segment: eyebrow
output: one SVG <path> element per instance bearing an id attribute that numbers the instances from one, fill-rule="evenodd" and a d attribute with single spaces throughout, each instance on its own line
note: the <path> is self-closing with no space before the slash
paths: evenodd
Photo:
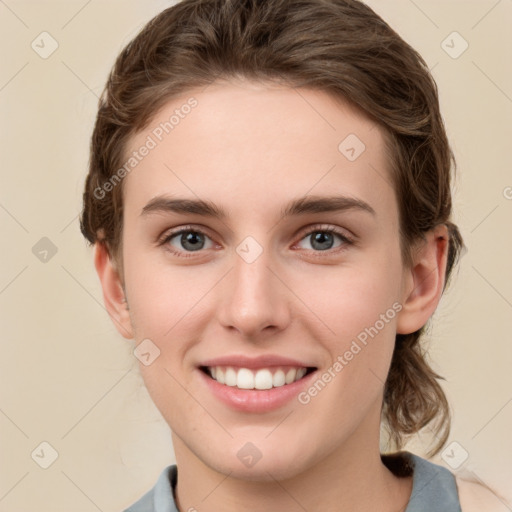
<path id="1" fill-rule="evenodd" d="M 376 215 L 375 210 L 367 203 L 360 199 L 347 196 L 305 196 L 292 200 L 281 212 L 282 217 L 296 216 L 311 213 L 338 212 L 352 210 L 357 210 Z M 161 213 L 194 214 L 218 219 L 222 220 L 227 218 L 227 212 L 220 207 L 209 201 L 197 199 L 174 198 L 166 196 L 157 196 L 149 201 L 142 209 L 141 216 L 145 216 L 151 213 Z"/>

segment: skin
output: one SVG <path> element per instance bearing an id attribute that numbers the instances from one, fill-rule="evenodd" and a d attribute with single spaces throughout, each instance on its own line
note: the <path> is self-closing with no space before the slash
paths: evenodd
<path id="1" fill-rule="evenodd" d="M 239 80 L 215 83 L 203 91 L 190 91 L 166 104 L 145 130 L 132 138 L 127 154 L 141 146 L 153 129 L 193 96 L 199 103 L 124 179 L 124 213 L 122 263 L 113 261 L 100 243 L 95 250 L 95 265 L 102 284 L 106 307 L 122 335 L 140 342 L 148 338 L 160 349 L 160 356 L 147 366 L 139 367 L 150 395 L 171 428 L 179 475 L 176 498 L 181 510 L 215 511 L 300 510 L 403 511 L 411 494 L 412 478 L 396 478 L 380 461 L 379 440 L 381 403 L 396 333 L 410 333 L 424 325 L 437 307 L 444 283 L 447 249 L 447 229 L 440 225 L 412 250 L 414 264 L 407 268 L 401 261 L 397 201 L 391 184 L 382 129 L 353 107 L 322 92 Z M 346 352 L 357 335 L 378 320 L 396 302 L 403 309 L 306 405 L 294 399 L 276 411 L 256 414 L 231 410 L 210 393 L 195 367 L 202 361 L 228 354 L 276 354 L 310 362 L 321 374 Z M 356 198 L 370 205 L 375 214 L 357 209 L 282 217 L 281 210 L 293 199 L 307 195 L 324 197 L 335 194 Z M 208 200 L 227 211 L 223 220 L 188 213 L 156 212 L 142 214 L 145 205 L 158 195 Z M 204 249 L 188 252 L 178 237 L 159 245 L 162 236 L 185 227 L 205 230 Z M 322 251 L 313 242 L 311 232 L 333 227 L 354 241 L 348 244 L 334 234 L 331 249 Z M 356 134 L 367 149 L 351 163 L 337 148 L 348 134 Z M 253 263 L 247 263 L 235 250 L 248 235 L 254 238 L 264 251 Z M 263 457 L 248 469 L 236 455 L 247 442 L 254 443 Z"/>

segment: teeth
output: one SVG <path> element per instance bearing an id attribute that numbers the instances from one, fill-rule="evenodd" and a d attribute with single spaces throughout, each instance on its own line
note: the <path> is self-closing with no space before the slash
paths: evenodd
<path id="1" fill-rule="evenodd" d="M 245 389 L 255 389 L 255 379 L 254 375 L 249 369 L 241 368 L 238 372 L 237 378 L 237 382 L 236 384 L 238 388 Z"/>
<path id="2" fill-rule="evenodd" d="M 298 380 L 302 378 L 306 374 L 307 370 L 306 368 L 299 368 L 297 371 L 296 380 Z"/>
<path id="3" fill-rule="evenodd" d="M 285 374 L 283 370 L 279 370 L 273 375 L 272 379 L 272 383 L 273 387 L 279 387 L 285 385 Z"/>
<path id="4" fill-rule="evenodd" d="M 250 389 L 265 390 L 290 384 L 304 377 L 307 372 L 306 367 L 292 368 L 281 368 L 273 369 L 265 368 L 255 371 L 245 368 L 236 369 L 232 367 L 208 367 L 208 372 L 213 379 L 222 384 L 232 387 L 236 387 L 240 389 Z"/>
<path id="5" fill-rule="evenodd" d="M 292 368 L 293 369 L 288 370 L 285 377 L 285 383 L 287 384 L 291 384 L 295 379 L 297 370 Z"/>
<path id="6" fill-rule="evenodd" d="M 254 378 L 254 387 L 261 390 L 266 389 L 271 389 L 273 386 L 273 380 L 272 373 L 268 369 L 263 369 L 257 371 Z"/>
<path id="7" fill-rule="evenodd" d="M 235 372 L 233 368 L 227 368 L 224 375 L 226 385 L 229 386 L 233 387 L 237 385 L 237 373 Z"/>
<path id="8" fill-rule="evenodd" d="M 221 368 L 217 368 L 215 371 L 215 377 L 214 377 L 219 383 L 223 384 L 225 383 L 225 379 L 224 372 Z M 213 375 L 212 376 L 213 378 Z"/>

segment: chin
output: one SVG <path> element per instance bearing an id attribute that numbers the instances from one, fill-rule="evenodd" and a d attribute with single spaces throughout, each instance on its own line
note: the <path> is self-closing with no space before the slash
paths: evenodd
<path id="1" fill-rule="evenodd" d="M 196 453 L 203 463 L 215 471 L 233 478 L 247 481 L 270 482 L 290 479 L 305 471 L 315 463 L 313 454 L 308 457 L 302 446 L 289 447 L 285 450 L 282 449 L 283 443 L 276 442 L 270 443 L 264 440 L 254 443 L 247 441 L 232 441 L 230 446 L 224 446 L 222 450 L 209 451 L 205 453 Z"/>
<path id="2" fill-rule="evenodd" d="M 277 461 L 272 458 L 268 458 L 263 462 L 263 458 L 252 467 L 245 467 L 238 460 L 234 461 L 228 461 L 224 464 L 217 464 L 212 469 L 235 479 L 256 482 L 269 482 L 282 481 L 293 478 L 302 472 L 302 468 L 298 467 L 292 457 L 289 461 L 277 460 Z"/>

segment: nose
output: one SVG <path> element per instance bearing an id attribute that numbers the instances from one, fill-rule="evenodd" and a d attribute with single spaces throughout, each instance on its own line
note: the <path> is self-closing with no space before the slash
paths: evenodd
<path id="1" fill-rule="evenodd" d="M 264 250 L 255 261 L 249 262 L 235 252 L 233 258 L 233 267 L 224 281 L 220 291 L 222 295 L 219 299 L 217 313 L 217 318 L 224 328 L 236 331 L 243 337 L 252 341 L 257 341 L 263 337 L 267 337 L 286 328 L 290 321 L 291 316 L 289 305 L 291 294 L 284 283 L 284 276 L 279 275 L 279 271 L 273 261 L 268 252 Z"/>

